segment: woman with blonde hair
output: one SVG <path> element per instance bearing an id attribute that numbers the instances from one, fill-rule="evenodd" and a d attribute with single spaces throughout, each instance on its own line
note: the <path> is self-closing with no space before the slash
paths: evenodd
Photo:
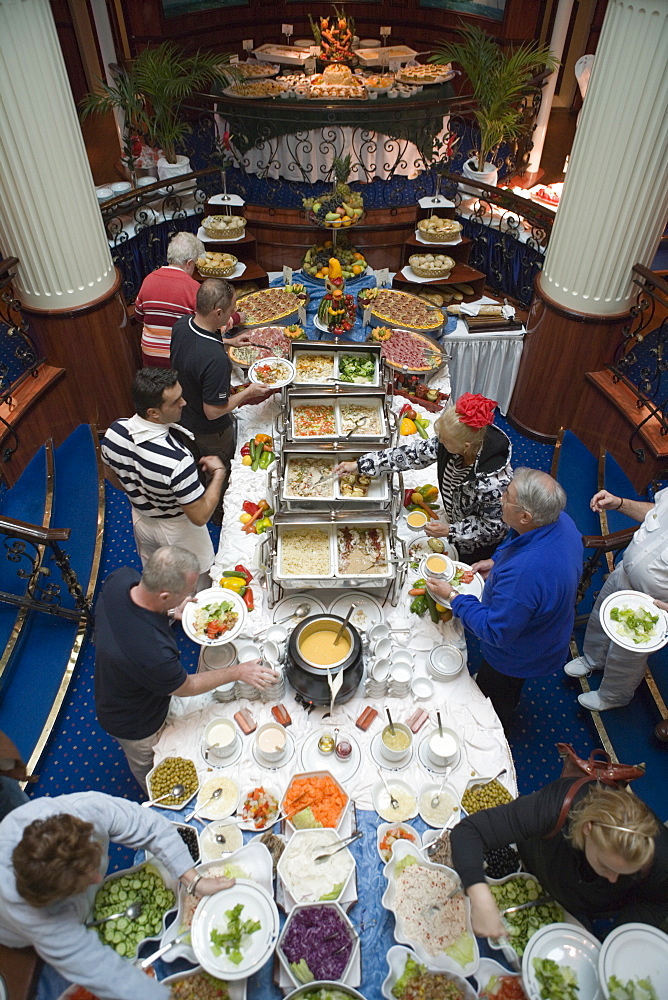
<path id="1" fill-rule="evenodd" d="M 376 476 L 383 472 L 425 468 L 436 461 L 439 488 L 444 508 L 445 521 L 431 521 L 424 530 L 433 537 L 445 537 L 455 545 L 462 560 L 470 564 L 489 558 L 506 535 L 508 528 L 502 519 L 501 496 L 512 477 L 510 441 L 505 433 L 492 423 L 496 402 L 478 394 L 465 393 L 434 422 L 435 437 L 376 453 L 365 453 L 354 462 L 342 462 L 333 470 L 339 474 L 354 473 Z"/>
<path id="2" fill-rule="evenodd" d="M 614 918 L 616 925 L 638 920 L 668 931 L 668 831 L 646 804 L 629 790 L 604 786 L 594 781 L 577 787 L 571 799 L 569 794 L 579 779 L 562 778 L 527 796 L 522 796 L 510 803 L 469 815 L 451 833 L 453 864 L 471 901 L 472 926 L 476 934 L 495 938 L 505 935 L 504 923 L 484 876 L 483 858 L 488 851 L 516 842 L 524 869 L 538 878 L 546 896 L 555 900 L 586 925 L 592 918 Z"/>

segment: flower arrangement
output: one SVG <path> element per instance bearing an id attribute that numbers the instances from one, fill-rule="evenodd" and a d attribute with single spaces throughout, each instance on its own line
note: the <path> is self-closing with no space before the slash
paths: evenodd
<path id="1" fill-rule="evenodd" d="M 465 393 L 455 402 L 455 410 L 459 416 L 460 422 L 475 429 L 479 429 L 491 425 L 494 419 L 494 411 L 498 403 L 479 394 Z"/>

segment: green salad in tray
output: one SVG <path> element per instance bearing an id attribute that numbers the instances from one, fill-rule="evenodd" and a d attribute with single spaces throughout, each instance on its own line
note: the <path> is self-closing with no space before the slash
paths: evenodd
<path id="1" fill-rule="evenodd" d="M 608 978 L 607 986 L 609 993 L 609 1000 L 659 1000 L 658 995 L 649 977 L 622 982 L 617 976 L 613 975 Z"/>
<path id="2" fill-rule="evenodd" d="M 368 384 L 373 382 L 375 378 L 375 362 L 372 356 L 368 355 L 342 355 L 339 359 L 339 380 L 347 382 L 361 384 Z"/>
<path id="3" fill-rule="evenodd" d="M 638 607 L 629 607 L 625 605 L 611 607 L 610 618 L 614 623 L 613 629 L 620 637 L 639 645 L 649 642 L 656 636 L 656 627 L 659 621 L 659 615 L 651 612 L 648 608 Z"/>

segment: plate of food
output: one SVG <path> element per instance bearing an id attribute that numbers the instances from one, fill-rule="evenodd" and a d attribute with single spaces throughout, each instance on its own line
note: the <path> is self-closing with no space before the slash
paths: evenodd
<path id="1" fill-rule="evenodd" d="M 279 388 L 289 384 L 295 379 L 295 368 L 292 362 L 286 359 L 274 357 L 269 357 L 256 360 L 249 368 L 248 375 L 251 382 L 271 388 Z"/>
<path id="2" fill-rule="evenodd" d="M 397 841 L 405 840 L 420 848 L 420 835 L 410 824 L 402 822 L 384 822 L 379 825 L 377 829 L 377 849 L 382 862 L 385 864 L 391 859 L 393 846 Z"/>
<path id="3" fill-rule="evenodd" d="M 612 594 L 602 603 L 599 612 L 600 622 L 607 635 L 617 644 L 628 650 L 650 652 L 660 649 L 668 642 L 668 614 L 654 604 L 653 599 L 647 595 L 633 590 L 622 590 Z"/>
<path id="4" fill-rule="evenodd" d="M 375 325 L 389 324 L 393 326 L 428 332 L 435 332 L 440 329 L 444 321 L 443 313 L 437 309 L 429 309 L 426 303 L 416 296 L 409 293 L 391 289 L 376 289 L 377 294 L 370 297 L 370 303 L 372 320 L 378 321 Z"/>
<path id="5" fill-rule="evenodd" d="M 274 951 L 279 929 L 278 911 L 272 896 L 263 886 L 245 879 L 238 879 L 231 888 L 203 899 L 199 904 L 192 923 L 192 943 L 196 958 L 203 968 L 213 976 L 236 980 L 247 978 L 259 970 L 269 959 Z"/>
<path id="6" fill-rule="evenodd" d="M 598 969 L 603 994 L 607 1000 L 638 998 L 645 1000 L 658 1000 L 664 993 L 668 963 L 668 936 L 659 929 L 644 923 L 633 922 L 619 925 L 607 935 L 599 954 Z"/>
<path id="7" fill-rule="evenodd" d="M 296 340 L 306 340 L 306 335 L 304 329 L 296 324 L 287 327 L 275 326 L 269 326 L 247 330 L 252 343 L 244 346 L 226 345 L 230 359 L 242 368 L 251 366 L 256 360 L 271 357 L 283 359 L 289 357 L 291 341 Z"/>
<path id="8" fill-rule="evenodd" d="M 381 354 L 384 361 L 389 367 L 398 370 L 417 373 L 432 372 L 439 368 L 443 362 L 443 352 L 436 342 L 421 334 L 407 330 L 399 329 L 391 329 L 388 336 L 381 340 L 382 345 Z M 372 332 L 372 340 L 379 333 L 378 329 Z M 382 332 L 388 328 L 379 328 Z"/>
<path id="9" fill-rule="evenodd" d="M 603 995 L 599 986 L 598 961 L 601 945 L 595 936 L 585 929 L 566 923 L 556 923 L 542 928 L 530 938 L 522 957 L 522 978 L 531 1000 L 540 1000 L 544 997 L 585 997 L 589 1000 L 603 1000 Z"/>
<path id="10" fill-rule="evenodd" d="M 199 592 L 195 601 L 188 602 L 183 610 L 182 625 L 187 636 L 198 644 L 208 646 L 222 645 L 233 640 L 243 629 L 246 618 L 246 606 L 242 598 L 232 590 L 216 587 L 212 587 Z"/>
<path id="11" fill-rule="evenodd" d="M 445 539 L 437 538 L 433 538 L 426 535 L 418 537 L 409 547 L 407 557 L 411 569 L 417 571 L 423 559 L 428 556 L 434 553 L 441 553 L 447 556 L 456 562 L 458 555 L 456 548 Z"/>
<path id="12" fill-rule="evenodd" d="M 482 577 L 479 573 L 475 573 L 469 565 L 459 561 L 455 561 L 456 570 L 455 575 L 449 582 L 452 587 L 456 590 L 458 595 L 471 595 L 479 599 L 481 598 L 484 586 L 484 581 Z M 446 600 L 437 595 L 435 595 L 439 603 L 450 604 L 450 599 Z"/>
<path id="13" fill-rule="evenodd" d="M 394 945 L 389 950 L 386 956 L 389 972 L 382 986 L 382 995 L 385 1000 L 409 1000 L 409 998 L 426 996 L 448 998 L 448 1000 L 476 1000 L 477 995 L 469 983 L 459 975 L 445 971 L 441 972 L 429 971 L 419 960 L 417 955 L 410 949 L 402 945 Z"/>

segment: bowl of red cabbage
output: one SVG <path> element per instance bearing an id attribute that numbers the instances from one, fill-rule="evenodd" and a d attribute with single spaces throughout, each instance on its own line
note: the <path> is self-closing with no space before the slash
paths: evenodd
<path id="1" fill-rule="evenodd" d="M 334 983 L 330 981 L 315 981 L 308 984 L 301 986 L 286 996 L 283 1000 L 352 1000 L 365 1000 L 364 996 L 357 990 L 341 983 Z"/>
<path id="2" fill-rule="evenodd" d="M 309 984 L 315 981 L 340 982 L 346 977 L 359 947 L 358 935 L 346 914 L 337 903 L 309 903 L 295 906 L 289 915 L 277 944 L 279 958 L 291 980 L 297 985 Z"/>

